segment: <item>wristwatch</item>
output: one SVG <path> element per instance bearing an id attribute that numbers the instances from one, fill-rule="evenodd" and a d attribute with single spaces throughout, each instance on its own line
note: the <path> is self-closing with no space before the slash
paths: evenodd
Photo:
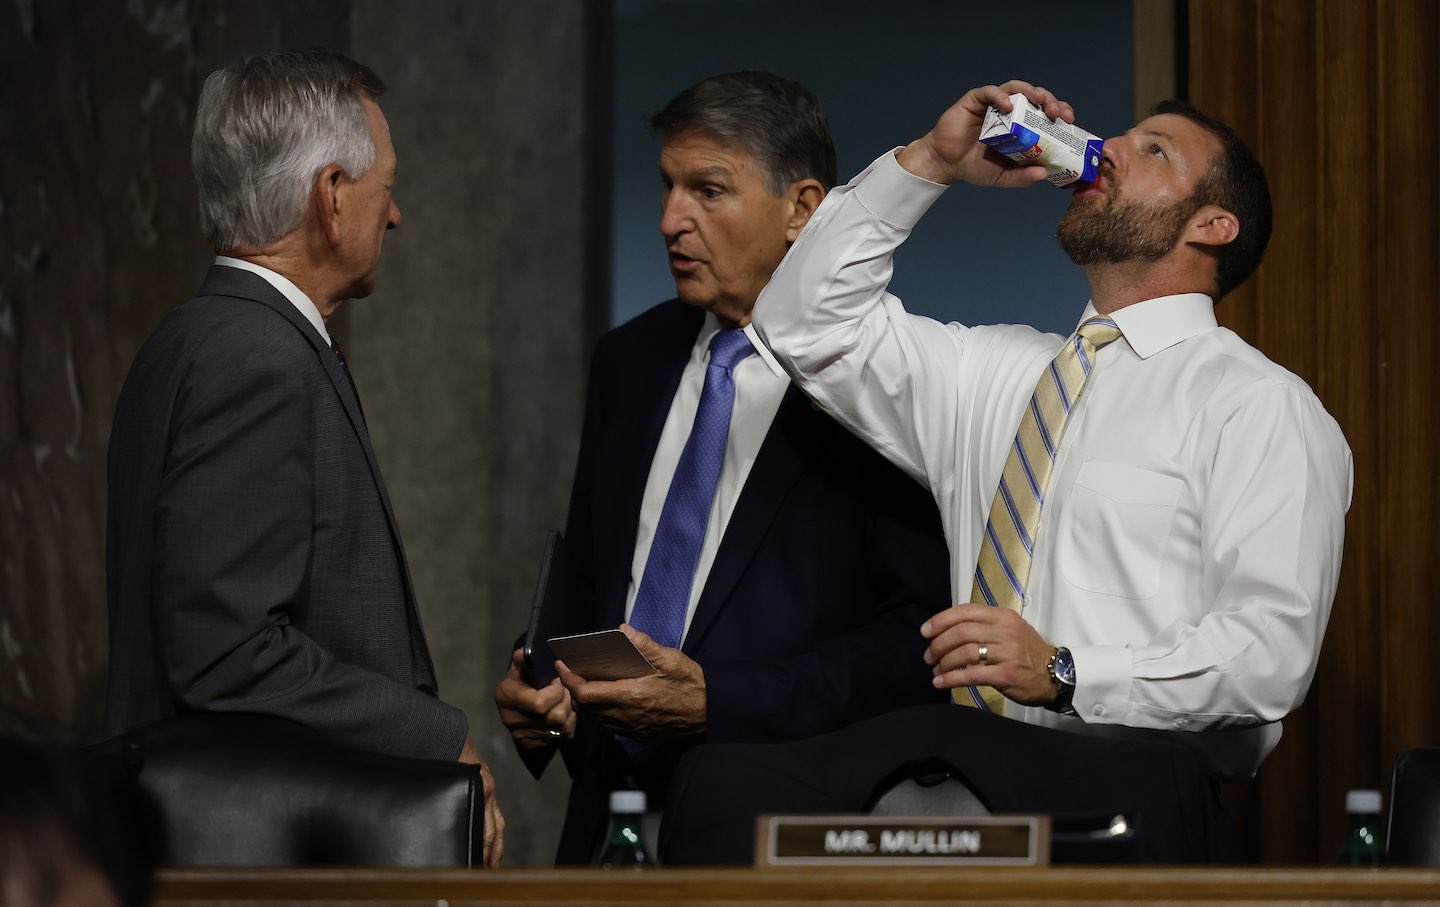
<path id="1" fill-rule="evenodd" d="M 1048 710 L 1067 715 L 1075 715 L 1076 711 L 1072 704 L 1076 683 L 1076 675 L 1073 657 L 1069 649 L 1064 647 L 1057 647 L 1049 660 L 1047 667 L 1049 675 L 1057 690 L 1057 695 L 1053 702 L 1045 706 Z"/>

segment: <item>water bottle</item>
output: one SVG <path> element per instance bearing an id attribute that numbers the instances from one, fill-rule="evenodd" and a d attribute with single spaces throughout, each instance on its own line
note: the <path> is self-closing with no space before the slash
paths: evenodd
<path id="1" fill-rule="evenodd" d="M 1380 829 L 1381 793 L 1376 790 L 1352 790 L 1347 793 L 1346 804 L 1349 817 L 1347 837 L 1341 851 L 1341 864 L 1353 866 L 1380 866 L 1384 861 L 1384 844 Z"/>
<path id="2" fill-rule="evenodd" d="M 646 796 L 643 791 L 622 790 L 610 792 L 610 828 L 600 861 L 600 866 L 609 867 L 640 868 L 655 865 L 655 860 L 647 851 L 644 840 L 642 821 L 646 806 Z"/>

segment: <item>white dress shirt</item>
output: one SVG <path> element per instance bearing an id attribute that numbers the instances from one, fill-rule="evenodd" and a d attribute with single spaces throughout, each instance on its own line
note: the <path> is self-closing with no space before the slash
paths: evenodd
<path id="1" fill-rule="evenodd" d="M 1304 383 L 1216 323 L 1210 298 L 1193 294 L 1152 299 L 1112 313 L 1124 337 L 1100 349 L 1088 386 L 1067 422 L 1041 518 L 1022 615 L 1048 642 L 1072 649 L 1076 667 L 1075 718 L 1008 702 L 1007 715 L 1028 722 L 1120 736 L 1168 735 L 1200 748 L 1221 775 L 1248 777 L 1280 738 L 1280 719 L 1301 703 L 1310 683 L 1336 586 L 1353 475 L 1350 453 L 1339 427 Z M 1063 339 L 1022 326 L 967 327 L 910 315 L 887 290 L 894 250 L 944 188 L 909 174 L 890 152 L 825 200 L 755 306 L 755 327 L 801 386 L 823 407 L 933 491 L 939 505 L 952 555 L 951 584 L 957 600 L 967 600 L 988 513 L 1022 410 Z"/>
<path id="2" fill-rule="evenodd" d="M 290 280 L 277 272 L 259 265 L 244 260 L 221 255 L 216 257 L 214 264 L 248 271 L 261 277 L 284 296 L 316 329 L 328 345 L 334 346 L 318 308 L 311 299 Z"/>
<path id="3" fill-rule="evenodd" d="M 741 360 L 734 369 L 735 396 L 722 464 L 692 585 L 684 625 L 686 634 L 733 509 L 791 380 L 756 336 L 752 326 L 743 329 L 756 348 L 756 354 Z M 668 490 L 695 418 L 709 362 L 709 345 L 721 326 L 713 315 L 707 313 L 675 393 L 649 472 L 641 508 L 626 604 L 626 620 L 630 618 Z"/>

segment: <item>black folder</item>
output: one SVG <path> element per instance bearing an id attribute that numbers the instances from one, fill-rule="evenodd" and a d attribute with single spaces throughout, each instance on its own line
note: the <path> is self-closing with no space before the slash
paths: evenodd
<path id="1" fill-rule="evenodd" d="M 561 533 L 552 530 L 547 537 L 529 623 L 523 645 L 523 651 L 532 685 L 538 689 L 548 685 L 556 676 L 554 665 L 556 657 L 546 641 L 552 638 L 596 631 L 590 595 L 575 573 Z"/>

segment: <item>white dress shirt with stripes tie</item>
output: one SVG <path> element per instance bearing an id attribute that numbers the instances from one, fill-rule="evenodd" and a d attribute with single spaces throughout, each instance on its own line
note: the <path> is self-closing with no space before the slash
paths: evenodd
<path id="1" fill-rule="evenodd" d="M 1095 353 L 1096 367 L 1067 418 L 1033 542 L 1020 614 L 1046 641 L 1070 648 L 1075 665 L 1074 717 L 1006 701 L 1006 715 L 1033 723 L 1110 736 L 1164 737 L 1196 746 L 1221 776 L 1249 776 L 1279 739 L 1281 719 L 1300 704 L 1311 681 L 1337 582 L 1353 473 L 1350 453 L 1338 426 L 1305 384 L 1217 323 L 1209 296 L 1186 294 L 1141 301 L 1109 314 L 1123 335 Z M 968 327 L 910 315 L 888 290 L 893 253 L 944 188 L 904 171 L 891 152 L 827 197 L 762 294 L 754 313 L 754 327 L 809 395 L 861 437 L 930 488 L 939 506 L 951 551 L 951 584 L 957 602 L 969 599 L 990 509 L 1023 412 L 1063 339 L 1019 325 Z M 1078 324 L 1098 313 L 1088 306 Z"/>

